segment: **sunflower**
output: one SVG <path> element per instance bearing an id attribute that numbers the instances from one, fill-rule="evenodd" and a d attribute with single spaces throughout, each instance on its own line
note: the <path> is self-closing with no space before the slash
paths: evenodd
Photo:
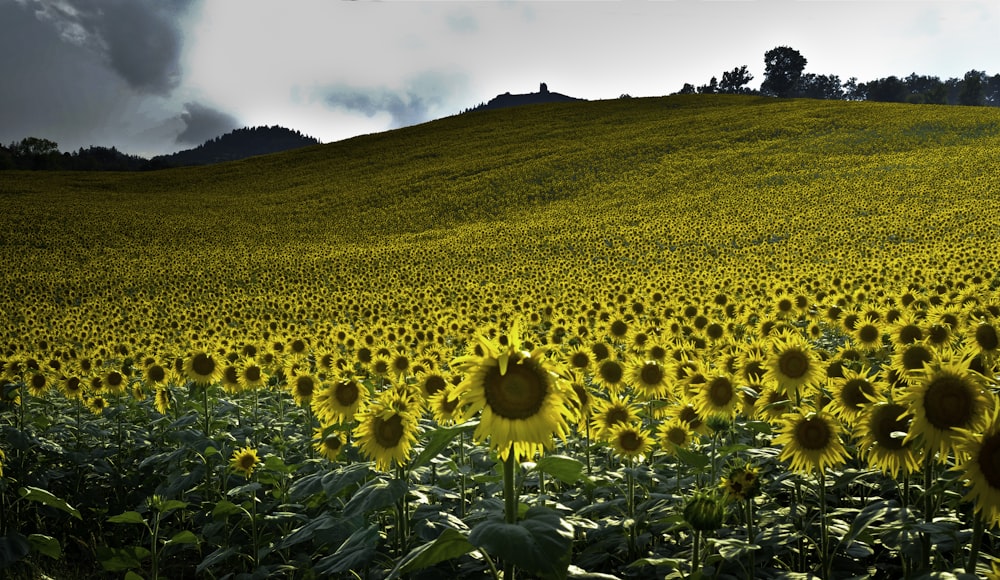
<path id="1" fill-rule="evenodd" d="M 166 384 L 170 378 L 170 374 L 167 368 L 155 362 L 149 364 L 144 366 L 143 371 L 143 378 L 147 387 L 154 389 Z"/>
<path id="2" fill-rule="evenodd" d="M 262 365 L 253 357 L 244 357 L 236 363 L 237 378 L 240 391 L 254 390 L 262 387 L 266 385 L 269 378 Z"/>
<path id="3" fill-rule="evenodd" d="M 728 500 L 744 501 L 753 498 L 759 494 L 761 485 L 760 484 L 759 469 L 748 462 L 744 462 L 730 467 L 727 474 L 720 479 L 720 487 Z"/>
<path id="4" fill-rule="evenodd" d="M 740 401 L 740 397 L 732 380 L 727 374 L 716 373 L 707 377 L 707 381 L 699 392 L 695 396 L 693 402 L 701 416 L 707 418 L 718 417 L 731 420 L 735 417 Z"/>
<path id="5" fill-rule="evenodd" d="M 626 381 L 632 388 L 632 392 L 641 400 L 650 400 L 664 398 L 669 394 L 668 369 L 662 362 L 638 357 L 630 357 L 625 367 Z"/>
<path id="6" fill-rule="evenodd" d="M 461 421 L 461 415 L 459 407 L 459 401 L 455 394 L 456 386 L 450 383 L 444 388 L 431 395 L 427 402 L 436 423 L 441 426 L 449 426 Z"/>
<path id="7" fill-rule="evenodd" d="M 51 385 L 51 382 L 45 373 L 38 371 L 28 371 L 26 383 L 29 392 L 33 397 L 38 398 L 43 397 Z"/>
<path id="8" fill-rule="evenodd" d="M 574 371 L 578 371 L 582 373 L 588 371 L 594 361 L 594 355 L 591 350 L 580 345 L 578 345 L 571 350 L 566 357 L 565 362 L 567 367 Z"/>
<path id="9" fill-rule="evenodd" d="M 630 398 L 626 395 L 612 395 L 610 399 L 595 398 L 593 404 L 593 414 L 589 423 L 596 439 L 608 440 L 612 430 L 616 425 L 633 423 L 639 421 L 639 407 L 632 404 Z"/>
<path id="10" fill-rule="evenodd" d="M 638 423 L 620 423 L 612 427 L 608 435 L 608 440 L 616 456 L 634 461 L 640 462 L 649 454 L 653 444 L 649 431 L 642 428 Z"/>
<path id="11" fill-rule="evenodd" d="M 313 448 L 319 453 L 331 461 L 336 461 L 343 449 L 346 443 L 346 435 L 332 427 L 318 427 L 314 429 L 313 444 Z"/>
<path id="12" fill-rule="evenodd" d="M 249 479 L 254 469 L 261 462 L 257 449 L 248 446 L 235 450 L 232 455 L 230 461 L 230 465 L 231 469 L 237 472 L 242 473 L 245 478 Z"/>
<path id="13" fill-rule="evenodd" d="M 309 406 L 315 393 L 319 386 L 319 382 L 311 373 L 304 373 L 289 378 L 289 389 L 297 405 L 302 406 Z"/>
<path id="14" fill-rule="evenodd" d="M 584 382 L 577 380 L 572 380 L 571 385 L 573 391 L 569 401 L 577 418 L 577 427 L 579 431 L 585 430 L 592 416 L 595 396 L 592 390 Z"/>
<path id="15" fill-rule="evenodd" d="M 956 455 L 963 458 L 953 469 L 959 471 L 969 490 L 964 499 L 973 503 L 977 512 L 981 514 L 986 524 L 990 527 L 1000 524 L 1000 415 L 995 407 L 990 414 L 988 424 L 981 432 L 962 430 L 963 437 L 957 445 L 958 451 Z"/>
<path id="16" fill-rule="evenodd" d="M 847 426 L 853 426 L 863 407 L 874 401 L 878 397 L 879 386 L 867 367 L 863 367 L 860 372 L 846 368 L 842 369 L 842 377 L 830 379 L 828 383 L 832 398 L 828 410 Z"/>
<path id="17" fill-rule="evenodd" d="M 680 405 L 674 405 L 669 408 L 669 416 L 679 419 L 685 423 L 691 431 L 700 435 L 710 435 L 712 431 L 705 417 L 704 418 L 693 403 L 682 401 Z"/>
<path id="18" fill-rule="evenodd" d="M 882 348 L 882 330 L 876 322 L 865 319 L 861 319 L 851 333 L 851 336 L 858 349 L 865 352 L 875 352 Z"/>
<path id="19" fill-rule="evenodd" d="M 896 348 L 890 358 L 891 367 L 896 371 L 898 375 L 908 382 L 919 374 L 923 369 L 925 364 L 932 362 L 934 358 L 935 349 L 924 341 L 916 341 Z"/>
<path id="20" fill-rule="evenodd" d="M 163 385 L 155 388 L 154 401 L 154 405 L 159 414 L 166 415 L 171 405 L 172 395 L 168 385 Z"/>
<path id="21" fill-rule="evenodd" d="M 96 395 L 85 400 L 87 408 L 95 415 L 101 415 L 108 405 L 106 399 L 99 395 Z"/>
<path id="22" fill-rule="evenodd" d="M 450 366 L 465 375 L 455 394 L 464 408 L 462 418 L 467 419 L 477 412 L 482 411 L 481 419 L 473 437 L 478 441 L 490 440 L 490 446 L 505 461 L 513 446 L 516 457 L 530 457 L 544 448 L 551 449 L 554 445 L 554 435 L 564 440 L 569 430 L 567 419 L 573 415 L 568 406 L 571 388 L 553 360 L 546 358 L 542 349 L 536 349 L 530 352 L 521 349 L 516 324 L 510 335 L 510 343 L 505 347 L 488 340 L 480 340 L 483 356 L 470 355 L 455 359 Z"/>
<path id="23" fill-rule="evenodd" d="M 783 446 L 778 459 L 789 462 L 791 471 L 808 474 L 815 470 L 824 470 L 828 467 L 838 467 L 846 462 L 848 455 L 840 437 L 842 428 L 833 416 L 824 412 L 810 412 L 806 414 L 795 412 L 784 415 L 780 432 L 774 439 L 773 444 Z"/>
<path id="24" fill-rule="evenodd" d="M 223 369 L 221 381 L 222 386 L 225 391 L 230 394 L 234 394 L 239 392 L 243 389 L 239 379 L 239 372 L 238 367 L 234 364 L 227 364 Z"/>
<path id="25" fill-rule="evenodd" d="M 421 371 L 416 376 L 417 384 L 423 397 L 428 400 L 437 393 L 442 391 L 450 384 L 448 377 L 444 372 L 436 370 Z"/>
<path id="26" fill-rule="evenodd" d="M 387 472 L 395 465 L 403 465 L 408 461 L 413 445 L 417 442 L 418 421 L 415 416 L 407 412 L 393 409 L 380 397 L 358 414 L 358 424 L 354 429 L 353 434 L 362 453 L 375 463 L 377 469 Z"/>
<path id="27" fill-rule="evenodd" d="M 210 354 L 203 350 L 197 350 L 184 359 L 183 364 L 184 375 L 190 380 L 196 384 L 206 386 L 211 385 L 217 382 L 222 378 L 223 366 Z"/>
<path id="28" fill-rule="evenodd" d="M 625 367 L 620 361 L 613 357 L 607 357 L 596 364 L 592 379 L 595 385 L 603 387 L 608 394 L 616 394 L 621 392 L 625 385 L 626 372 Z"/>
<path id="29" fill-rule="evenodd" d="M 102 376 L 102 389 L 106 392 L 113 394 L 121 394 L 125 392 L 128 382 L 127 378 L 122 373 L 117 370 L 110 370 Z"/>
<path id="30" fill-rule="evenodd" d="M 772 350 L 768 357 L 766 374 L 764 378 L 765 382 L 773 382 L 783 392 L 796 399 L 800 398 L 805 387 L 815 384 L 822 375 L 823 370 L 814 350 L 800 335 L 788 332 L 783 333 L 772 339 Z"/>
<path id="31" fill-rule="evenodd" d="M 311 407 L 313 412 L 322 424 L 329 424 L 350 422 L 365 405 L 365 398 L 368 394 L 367 388 L 357 380 L 349 375 L 345 375 L 334 380 L 323 382 L 311 401 Z"/>
<path id="32" fill-rule="evenodd" d="M 917 472 L 921 469 L 922 451 L 915 446 L 912 441 L 903 441 L 909 429 L 912 417 L 908 407 L 902 404 L 886 401 L 879 401 L 865 406 L 861 411 L 854 425 L 855 436 L 858 440 L 858 451 L 870 466 L 890 475 L 895 479 L 901 474 L 905 476 Z"/>
<path id="33" fill-rule="evenodd" d="M 983 377 L 969 368 L 969 358 L 940 357 L 925 366 L 915 377 L 913 384 L 901 397 L 900 402 L 908 405 L 914 417 L 905 441 L 916 440 L 926 453 L 939 453 L 938 460 L 944 463 L 949 452 L 956 451 L 956 446 L 963 437 L 962 431 L 982 431 L 987 425 L 989 413 L 994 405 L 993 396 L 986 391 Z"/>
<path id="34" fill-rule="evenodd" d="M 691 446 L 695 439 L 692 431 L 687 423 L 679 418 L 673 418 L 661 423 L 658 427 L 656 432 L 658 441 L 662 450 L 671 455 L 676 455 L 678 448 L 687 448 Z"/>
<path id="35" fill-rule="evenodd" d="M 60 382 L 60 389 L 65 397 L 69 399 L 83 400 L 83 393 L 84 383 L 77 375 L 70 375 L 68 376 L 64 376 Z"/>

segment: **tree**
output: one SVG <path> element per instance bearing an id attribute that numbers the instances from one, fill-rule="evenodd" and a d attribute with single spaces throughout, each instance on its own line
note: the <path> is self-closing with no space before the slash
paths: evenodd
<path id="1" fill-rule="evenodd" d="M 798 94 L 804 97 L 816 99 L 839 100 L 844 98 L 844 91 L 841 85 L 841 81 L 837 75 L 819 75 L 807 73 L 802 75 L 799 81 L 799 87 Z"/>
<path id="2" fill-rule="evenodd" d="M 970 70 L 965 75 L 961 83 L 961 87 L 959 91 L 958 100 L 961 105 L 975 106 L 984 104 L 985 98 L 985 84 L 984 79 L 986 73 L 974 70 Z"/>
<path id="3" fill-rule="evenodd" d="M 808 60 L 797 51 L 789 47 L 781 46 L 767 51 L 764 56 L 765 64 L 764 80 L 761 86 L 762 93 L 779 97 L 787 97 L 794 96 L 798 87 L 798 83 Z"/>
<path id="4" fill-rule="evenodd" d="M 685 83 L 681 89 L 678 93 L 683 95 L 690 94 L 695 94 L 697 91 L 695 87 L 690 83 Z"/>
<path id="5" fill-rule="evenodd" d="M 864 84 L 865 99 L 878 102 L 905 102 L 907 97 L 907 87 L 897 76 L 890 76 L 885 78 L 875 80 Z"/>
<path id="6" fill-rule="evenodd" d="M 753 75 L 748 72 L 746 64 L 733 69 L 732 71 L 724 72 L 718 86 L 718 92 L 732 94 L 748 94 L 752 91 L 746 87 L 753 78 Z"/>
<path id="7" fill-rule="evenodd" d="M 709 84 L 698 87 L 697 92 L 701 94 L 714 94 L 719 92 L 718 87 L 718 82 L 717 78 L 713 76 L 710 80 Z"/>

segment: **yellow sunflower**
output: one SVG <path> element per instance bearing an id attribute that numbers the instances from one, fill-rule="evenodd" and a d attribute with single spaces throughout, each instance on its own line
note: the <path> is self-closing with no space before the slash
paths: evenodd
<path id="1" fill-rule="evenodd" d="M 198 385 L 206 386 L 214 384 L 221 380 L 224 367 L 217 358 L 203 350 L 196 350 L 184 359 L 183 366 L 185 376 L 194 383 Z"/>
<path id="2" fill-rule="evenodd" d="M 264 387 L 267 383 L 269 378 L 260 362 L 254 357 L 247 356 L 237 361 L 236 365 L 237 377 L 240 391 L 254 390 Z"/>
<path id="3" fill-rule="evenodd" d="M 957 455 L 963 458 L 953 469 L 957 470 L 970 489 L 963 500 L 973 502 L 976 511 L 980 513 L 989 528 L 1000 523 L 1000 414 L 995 407 L 990 414 L 988 424 L 981 432 L 975 431 L 961 430 L 963 437 L 957 444 L 959 451 Z"/>
<path id="4" fill-rule="evenodd" d="M 810 412 L 806 414 L 794 412 L 786 414 L 783 418 L 780 432 L 774 439 L 773 444 L 782 447 L 779 457 L 781 461 L 789 461 L 791 471 L 808 474 L 816 470 L 824 470 L 828 467 L 838 467 L 846 462 L 848 455 L 841 439 L 842 426 L 832 415 L 824 412 Z"/>
<path id="5" fill-rule="evenodd" d="M 245 478 L 249 479 L 254 469 L 260 462 L 260 458 L 256 449 L 248 446 L 235 450 L 230 459 L 230 467 L 235 471 L 243 474 Z"/>
<path id="6" fill-rule="evenodd" d="M 843 368 L 841 377 L 829 379 L 828 384 L 832 399 L 827 409 L 847 426 L 852 426 L 865 405 L 872 403 L 878 397 L 880 386 L 867 367 L 863 367 L 859 372 L 848 368 Z"/>
<path id="7" fill-rule="evenodd" d="M 790 332 L 785 332 L 772 339 L 771 351 L 768 357 L 766 374 L 764 378 L 765 382 L 773 382 L 780 390 L 796 400 L 801 397 L 805 388 L 816 383 L 823 375 L 822 365 L 811 345 L 800 335 Z"/>
<path id="8" fill-rule="evenodd" d="M 949 452 L 957 452 L 957 444 L 964 438 L 963 431 L 981 432 L 987 425 L 989 414 L 994 406 L 993 395 L 986 390 L 983 377 L 969 368 L 969 358 L 942 357 L 925 366 L 915 377 L 911 387 L 902 394 L 900 402 L 909 406 L 914 418 L 905 441 L 915 440 L 927 453 L 937 453 L 939 462 L 946 461 Z"/>
<path id="9" fill-rule="evenodd" d="M 313 448 L 319 453 L 331 461 L 336 461 L 343 449 L 346 443 L 346 435 L 333 427 L 319 427 L 314 429 L 313 442 Z"/>
<path id="10" fill-rule="evenodd" d="M 673 418 L 660 423 L 657 429 L 657 436 L 661 449 L 670 455 L 677 455 L 677 448 L 689 448 L 693 443 L 695 439 L 688 423 L 678 418 Z"/>
<path id="11" fill-rule="evenodd" d="M 369 394 L 367 388 L 360 382 L 348 374 L 332 380 L 323 382 L 311 401 L 311 407 L 313 412 L 322 424 L 346 423 L 352 421 L 365 405 L 366 398 Z"/>
<path id="12" fill-rule="evenodd" d="M 652 447 L 653 441 L 648 430 L 644 429 L 637 423 L 621 423 L 612 427 L 608 436 L 608 440 L 616 456 L 640 462 L 649 454 Z"/>
<path id="13" fill-rule="evenodd" d="M 922 458 L 922 450 L 916 447 L 912 441 L 904 441 L 906 434 L 909 430 L 912 417 L 908 407 L 903 404 L 885 401 L 878 401 L 863 407 L 854 425 L 853 432 L 858 441 L 858 449 L 860 456 L 866 460 L 870 466 L 896 479 L 900 475 L 907 475 L 918 472 L 921 468 Z"/>
<path id="14" fill-rule="evenodd" d="M 88 409 L 95 415 L 101 415 L 108 405 L 107 401 L 100 394 L 86 399 L 85 402 Z"/>
<path id="15" fill-rule="evenodd" d="M 352 433 L 362 454 L 374 462 L 377 469 L 386 472 L 390 471 L 394 465 L 405 465 L 409 458 L 413 446 L 416 442 L 419 429 L 418 419 L 410 413 L 393 409 L 381 398 L 374 401 L 357 415 L 358 424 Z"/>
<path id="16" fill-rule="evenodd" d="M 660 361 L 633 356 L 629 358 L 625 367 L 626 381 L 632 388 L 632 392 L 641 400 L 650 400 L 664 398 L 669 394 L 668 371 L 667 367 Z"/>
<path id="17" fill-rule="evenodd" d="M 84 383 L 77 375 L 64 376 L 60 384 L 60 389 L 67 399 L 83 400 L 83 395 Z"/>
<path id="18" fill-rule="evenodd" d="M 590 422 L 591 429 L 596 439 L 607 440 L 612 430 L 616 425 L 632 423 L 639 421 L 639 407 L 633 404 L 627 395 L 612 395 L 610 399 L 595 398 L 593 402 L 593 412 Z"/>
<path id="19" fill-rule="evenodd" d="M 569 432 L 568 419 L 573 416 L 568 404 L 572 390 L 565 378 L 565 373 L 556 367 L 554 360 L 544 357 L 544 350 L 537 348 L 530 352 L 520 349 L 519 333 L 515 324 L 506 347 L 485 339 L 480 340 L 483 356 L 472 355 L 456 358 L 450 366 L 466 376 L 455 392 L 463 409 L 462 416 L 464 420 L 481 411 L 480 421 L 473 436 L 479 442 L 489 439 L 491 449 L 497 451 L 501 459 L 505 460 L 513 447 L 517 458 L 530 457 L 544 449 L 552 449 L 555 435 L 564 440 Z"/>
<path id="20" fill-rule="evenodd" d="M 444 388 L 434 393 L 428 400 L 428 405 L 436 423 L 442 426 L 449 426 L 461 421 L 461 415 L 459 407 L 459 401 L 455 394 L 456 386 L 450 383 Z"/>
<path id="21" fill-rule="evenodd" d="M 311 373 L 303 373 L 289 378 L 288 385 L 290 391 L 297 405 L 302 406 L 309 406 L 315 393 L 320 385 L 318 380 Z"/>
<path id="22" fill-rule="evenodd" d="M 154 405 L 157 411 L 162 415 L 166 415 L 171 405 L 172 399 L 172 395 L 169 386 L 165 385 L 155 388 L 154 399 Z"/>
<path id="23" fill-rule="evenodd" d="M 728 375 L 721 373 L 712 373 L 707 379 L 701 390 L 694 397 L 693 402 L 700 415 L 706 419 L 716 417 L 732 420 L 735 416 L 741 399 L 734 383 Z"/>

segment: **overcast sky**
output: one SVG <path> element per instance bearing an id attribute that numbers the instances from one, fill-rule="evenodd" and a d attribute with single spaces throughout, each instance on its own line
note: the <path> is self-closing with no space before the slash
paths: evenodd
<path id="1" fill-rule="evenodd" d="M 777 46 L 791 46 L 807 58 L 806 72 L 867 80 L 914 73 L 950 78 L 972 69 L 1000 74 L 1000 2 L 949 0 L 719 0 L 483 2 L 339 2 L 329 0 L 0 0 L 0 144 L 32 136 L 55 140 L 64 152 L 91 145 L 115 146 L 126 152 L 146 156 L 186 149 L 241 126 L 283 125 L 328 142 L 426 121 L 460 112 L 504 92 L 528 93 L 546 81 L 550 90 L 585 99 L 667 95 L 745 64 L 754 76 L 753 89 L 763 80 L 763 53 Z"/>

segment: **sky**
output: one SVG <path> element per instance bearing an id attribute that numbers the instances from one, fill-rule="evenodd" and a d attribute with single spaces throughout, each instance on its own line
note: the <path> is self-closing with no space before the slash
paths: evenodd
<path id="1" fill-rule="evenodd" d="M 865 81 L 914 73 L 952 79 L 972 70 L 1000 74 L 1000 3 L 996 0 L 613 0 L 483 1 L 193 0 L 0 0 L 0 143 L 7 145 L 28 136 L 51 139 L 65 152 L 95 144 L 146 157 L 186 149 L 240 127 L 281 125 L 326 142 L 393 129 L 459 113 L 503 93 L 534 93 L 544 81 L 551 91 L 589 100 L 669 95 L 688 83 L 698 86 L 744 64 L 754 77 L 749 87 L 758 88 L 764 76 L 764 52 L 781 45 L 796 49 L 808 60 L 805 71 Z"/>

